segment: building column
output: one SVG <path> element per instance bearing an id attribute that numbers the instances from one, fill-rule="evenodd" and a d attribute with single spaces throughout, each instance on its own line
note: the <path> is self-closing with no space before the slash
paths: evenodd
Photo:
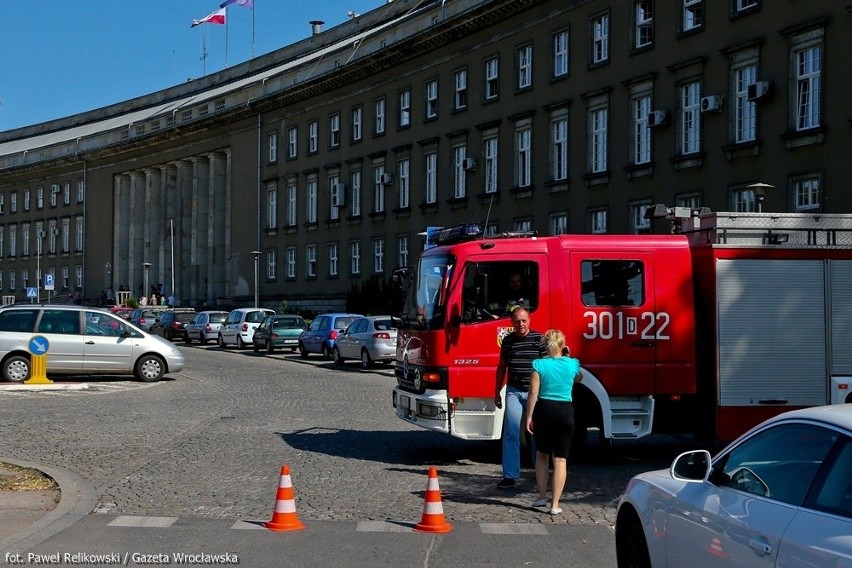
<path id="1" fill-rule="evenodd" d="M 177 162 L 177 196 L 175 226 L 175 247 L 176 295 L 179 301 L 185 305 L 190 298 L 189 285 L 192 277 L 191 262 L 191 244 L 192 212 L 193 166 L 192 161 L 182 160 Z"/>
<path id="2" fill-rule="evenodd" d="M 160 253 L 160 263 L 159 272 L 162 276 L 163 291 L 167 295 L 174 293 L 172 285 L 173 273 L 172 261 L 173 257 L 172 240 L 173 223 L 175 215 L 176 192 L 176 166 L 171 164 L 160 166 L 161 173 L 160 180 L 159 208 L 162 212 L 160 223 L 162 238 L 159 245 Z"/>
<path id="3" fill-rule="evenodd" d="M 135 171 L 130 173 L 130 185 L 129 240 L 130 246 L 128 258 L 128 275 L 131 293 L 131 297 L 140 297 L 143 292 L 140 288 L 144 280 L 143 268 L 145 249 L 145 175 L 141 172 Z"/>
<path id="4" fill-rule="evenodd" d="M 160 189 L 161 183 L 160 168 L 146 168 L 144 171 L 146 178 L 145 207 L 145 256 L 143 262 L 152 263 L 149 272 L 149 289 L 145 290 L 146 295 L 150 296 L 150 286 L 162 282 L 161 259 L 161 244 L 162 239 L 161 226 L 162 211 L 160 207 Z"/>
<path id="5" fill-rule="evenodd" d="M 130 215 L 130 177 L 126 175 L 115 175 L 114 180 L 114 209 L 113 216 L 114 222 L 112 272 L 113 285 L 117 291 L 121 286 L 127 286 L 130 290 L 129 267 L 129 259 L 130 241 L 129 237 Z"/>
<path id="6" fill-rule="evenodd" d="M 227 188 L 227 155 L 222 153 L 210 153 L 208 157 L 210 164 L 209 170 L 210 178 L 208 190 L 207 229 L 208 268 L 207 275 L 207 300 L 214 304 L 218 304 L 218 298 L 227 296 L 226 283 L 227 275 L 226 271 L 227 257 L 224 244 L 225 240 L 225 231 L 222 217 L 226 209 L 224 205 Z"/>

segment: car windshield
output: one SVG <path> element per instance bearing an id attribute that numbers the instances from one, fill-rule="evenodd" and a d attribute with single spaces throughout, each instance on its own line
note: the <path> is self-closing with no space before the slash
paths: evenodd
<path id="1" fill-rule="evenodd" d="M 275 328 L 298 329 L 302 329 L 305 327 L 304 322 L 301 318 L 289 317 L 284 318 L 277 318 L 275 321 Z"/>
<path id="2" fill-rule="evenodd" d="M 338 330 L 342 330 L 346 328 L 354 321 L 355 317 L 340 317 L 335 320 L 334 328 Z"/>
<path id="3" fill-rule="evenodd" d="M 183 314 L 176 314 L 176 320 L 180 322 L 189 322 L 194 320 L 195 314 L 193 313 L 187 313 Z"/>
<path id="4" fill-rule="evenodd" d="M 449 281 L 454 263 L 454 258 L 448 255 L 435 254 L 421 257 L 418 265 L 414 283 L 409 289 L 402 313 L 402 319 L 405 326 L 420 328 L 437 329 L 443 325 L 446 298 L 445 281 Z"/>
<path id="5" fill-rule="evenodd" d="M 227 313 L 223 313 L 221 314 L 211 314 L 209 318 L 210 323 L 224 323 L 227 318 Z"/>
<path id="6" fill-rule="evenodd" d="M 392 322 L 390 318 L 385 319 L 374 320 L 374 326 L 376 330 L 389 330 L 393 329 Z"/>
<path id="7" fill-rule="evenodd" d="M 268 314 L 267 312 L 259 311 L 253 311 L 247 313 L 245 319 L 246 323 L 258 323 L 262 321 Z"/>

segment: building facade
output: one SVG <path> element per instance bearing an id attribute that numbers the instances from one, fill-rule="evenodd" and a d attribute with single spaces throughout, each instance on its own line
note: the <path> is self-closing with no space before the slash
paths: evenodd
<path id="1" fill-rule="evenodd" d="M 352 282 L 389 277 L 392 268 L 414 264 L 427 227 L 473 222 L 490 232 L 587 233 L 645 233 L 669 230 L 645 217 L 652 204 L 727 211 L 852 212 L 849 187 L 852 99 L 842 89 L 850 82 L 851 8 L 833 0 L 773 3 L 763 0 L 679 1 L 397 0 L 329 30 L 215 75 L 91 112 L 0 134 L 0 286 L 3 296 L 23 300 L 42 274 L 53 274 L 57 290 L 78 290 L 89 300 L 111 287 L 141 294 L 145 283 L 161 285 L 187 305 L 249 304 L 257 286 L 262 303 L 273 306 L 281 301 L 315 311 L 341 307 Z M 753 183 L 771 185 L 758 202 Z"/>

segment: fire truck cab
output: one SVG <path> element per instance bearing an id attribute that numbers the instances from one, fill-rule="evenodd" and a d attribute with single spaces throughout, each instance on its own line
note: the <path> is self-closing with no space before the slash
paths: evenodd
<path id="1" fill-rule="evenodd" d="M 473 226 L 444 229 L 435 239 L 437 246 L 424 251 L 413 274 L 399 329 L 393 404 L 398 417 L 419 426 L 471 440 L 499 439 L 504 415 L 494 404 L 495 374 L 502 338 L 512 332 L 511 311 L 517 304 L 529 309 L 533 330 L 562 329 L 573 355 L 581 361 L 584 376 L 574 393 L 575 418 L 580 436 L 589 427 L 597 427 L 604 439 L 639 438 L 657 430 L 705 432 L 727 440 L 764 417 L 793 407 L 829 403 L 829 384 L 852 377 L 852 349 L 843 347 L 852 329 L 852 294 L 838 282 L 852 282 L 852 216 L 822 216 L 822 226 L 808 234 L 809 221 L 799 214 L 779 224 L 768 214 L 705 214 L 687 219 L 678 235 L 507 235 L 482 237 Z M 513 288 L 521 280 L 523 293 Z M 802 230 L 785 230 L 796 223 Z"/>

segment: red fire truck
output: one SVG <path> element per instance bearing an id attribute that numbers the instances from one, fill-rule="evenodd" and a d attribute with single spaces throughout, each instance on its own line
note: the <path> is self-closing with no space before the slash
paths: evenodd
<path id="1" fill-rule="evenodd" d="M 675 235 L 638 235 L 482 236 L 474 224 L 439 230 L 433 247 L 424 251 L 412 273 L 399 331 L 393 405 L 399 418 L 418 426 L 470 440 L 500 439 L 504 412 L 494 406 L 495 370 L 502 338 L 513 329 L 505 296 L 510 276 L 521 275 L 527 286 L 532 328 L 542 332 L 554 327 L 563 330 L 573 355 L 581 360 L 584 377 L 573 393 L 578 433 L 597 427 L 604 440 L 639 438 L 658 431 L 689 432 L 728 441 L 767 417 L 797 407 L 852 402 L 852 214 L 711 213 L 668 208 Z"/>

